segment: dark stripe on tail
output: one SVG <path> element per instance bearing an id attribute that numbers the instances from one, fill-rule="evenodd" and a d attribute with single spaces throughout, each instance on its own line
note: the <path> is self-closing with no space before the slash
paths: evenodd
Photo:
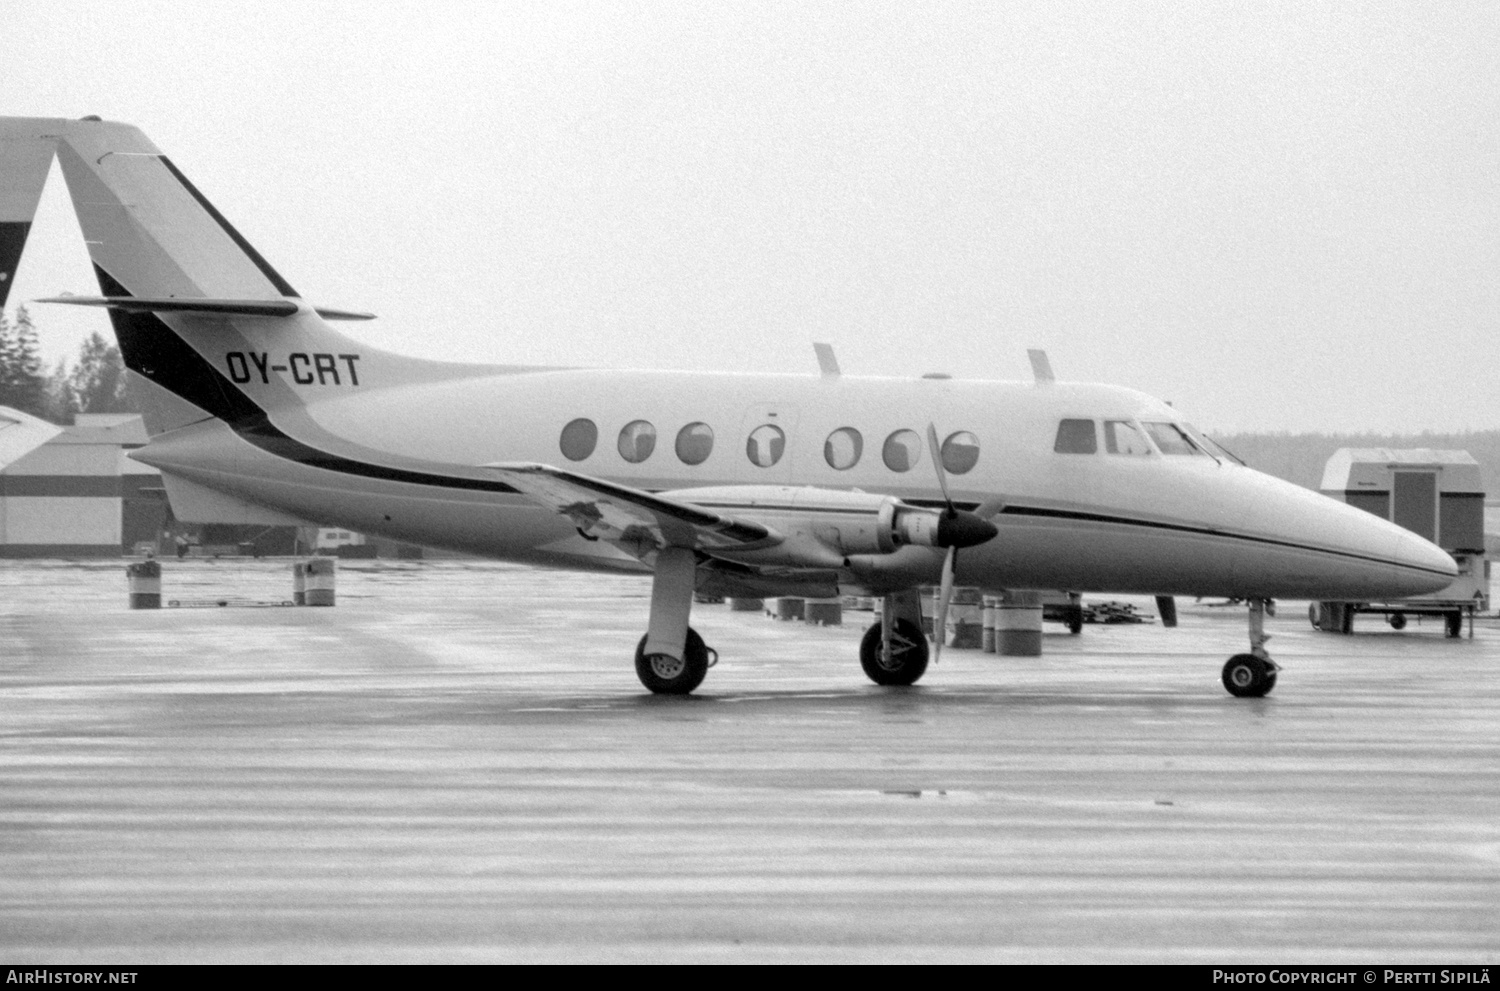
<path id="1" fill-rule="evenodd" d="M 166 156 L 162 155 L 159 159 L 171 173 L 220 226 L 234 242 L 252 261 L 282 296 L 299 297 L 298 293 L 256 250 L 171 162 Z"/>
<path id="2" fill-rule="evenodd" d="M 0 225 L 0 308 L 4 308 L 31 225 L 31 221 L 2 221 Z"/>
<path id="3" fill-rule="evenodd" d="M 359 477 L 469 491 L 512 493 L 518 491 L 503 482 L 433 474 L 362 462 L 317 449 L 286 434 L 270 421 L 268 414 L 153 313 L 130 313 L 113 307 L 109 312 L 124 362 L 131 371 L 203 409 L 208 414 L 225 422 L 238 436 L 267 453 L 302 465 Z M 95 269 L 103 295 L 128 297 L 132 294 L 96 264 Z"/>

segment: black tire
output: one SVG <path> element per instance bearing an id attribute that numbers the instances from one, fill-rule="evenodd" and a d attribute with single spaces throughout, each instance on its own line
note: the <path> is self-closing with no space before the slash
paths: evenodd
<path id="1" fill-rule="evenodd" d="M 1081 634 L 1084 622 L 1084 615 L 1082 606 L 1076 606 L 1068 608 L 1066 619 L 1066 623 L 1070 634 L 1075 635 Z"/>
<path id="2" fill-rule="evenodd" d="M 1276 682 L 1276 671 L 1269 663 L 1252 654 L 1241 654 L 1231 657 L 1224 667 L 1222 673 L 1222 682 L 1228 692 L 1237 697 L 1262 697 L 1271 691 Z"/>
<path id="3" fill-rule="evenodd" d="M 1317 601 L 1309 602 L 1308 611 L 1309 621 L 1314 629 L 1320 631 L 1324 629 L 1324 618 L 1325 610 L 1323 604 Z"/>
<path id="4" fill-rule="evenodd" d="M 1399 631 L 1405 628 L 1407 624 L 1406 614 L 1399 612 L 1388 615 L 1388 623 L 1393 630 Z"/>
<path id="5" fill-rule="evenodd" d="M 1445 614 L 1445 630 L 1447 638 L 1458 638 L 1462 637 L 1464 613 L 1460 610 L 1455 610 Z"/>
<path id="6" fill-rule="evenodd" d="M 927 669 L 929 653 L 928 643 L 919 626 L 908 620 L 896 619 L 893 626 L 891 658 L 887 664 L 882 658 L 882 627 L 880 623 L 873 624 L 863 636 L 860 647 L 860 661 L 866 675 L 876 684 L 888 686 L 909 686 L 918 681 Z"/>
<path id="7" fill-rule="evenodd" d="M 689 628 L 684 649 L 685 657 L 680 661 L 661 654 L 646 655 L 644 651 L 647 636 L 643 636 L 638 644 L 635 655 L 635 664 L 638 677 L 642 684 L 653 693 L 669 695 L 687 695 L 697 688 L 703 681 L 709 666 L 709 650 L 695 630 Z"/>

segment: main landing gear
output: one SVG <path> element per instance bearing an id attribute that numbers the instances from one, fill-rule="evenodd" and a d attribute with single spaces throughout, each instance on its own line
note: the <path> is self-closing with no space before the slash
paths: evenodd
<path id="1" fill-rule="evenodd" d="M 888 686 L 909 686 L 919 680 L 927 669 L 929 657 L 928 643 L 921 626 L 920 598 L 915 589 L 907 592 L 885 596 L 881 621 L 873 625 L 864 633 L 859 650 L 861 664 L 867 676 L 876 684 Z"/>
<path id="2" fill-rule="evenodd" d="M 1274 615 L 1274 606 L 1269 600 L 1251 599 L 1249 603 L 1249 637 L 1252 651 L 1231 657 L 1222 670 L 1222 682 L 1229 693 L 1237 697 L 1264 697 L 1275 685 L 1279 668 L 1271 659 L 1263 646 L 1270 637 L 1264 630 L 1264 619 L 1267 614 Z"/>
<path id="3" fill-rule="evenodd" d="M 653 693 L 684 695 L 689 694 L 701 684 L 707 672 L 718 660 L 717 652 L 705 646 L 700 634 L 688 627 L 681 659 L 663 652 L 645 653 L 649 634 L 642 637 L 637 647 L 635 655 L 636 672 L 643 685 Z"/>
<path id="4" fill-rule="evenodd" d="M 687 695 L 697 688 L 718 658 L 717 652 L 705 646 L 701 636 L 688 625 L 695 583 L 696 557 L 691 549 L 667 546 L 658 552 L 652 589 L 649 626 L 636 649 L 635 664 L 638 677 L 645 687 L 655 694 Z"/>

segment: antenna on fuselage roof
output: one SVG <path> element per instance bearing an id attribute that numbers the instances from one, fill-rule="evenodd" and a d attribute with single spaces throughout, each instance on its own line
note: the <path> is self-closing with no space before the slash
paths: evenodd
<path id="1" fill-rule="evenodd" d="M 814 343 L 814 348 L 819 364 L 822 378 L 826 380 L 838 379 L 841 374 L 832 346 L 826 343 Z"/>
<path id="2" fill-rule="evenodd" d="M 1056 380 L 1046 351 L 1041 349 L 1028 349 L 1028 355 L 1033 372 L 1036 385 L 1053 384 Z"/>

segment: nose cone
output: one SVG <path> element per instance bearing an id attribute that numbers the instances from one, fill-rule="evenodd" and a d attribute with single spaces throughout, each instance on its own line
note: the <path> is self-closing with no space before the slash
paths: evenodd
<path id="1" fill-rule="evenodd" d="M 1414 572 L 1426 572 L 1427 576 L 1423 581 L 1427 586 L 1421 592 L 1431 592 L 1440 590 L 1453 582 L 1458 576 L 1458 566 L 1451 554 L 1434 544 L 1403 528 L 1399 532 L 1394 554 L 1395 560 Z"/>
<path id="2" fill-rule="evenodd" d="M 1379 601 L 1437 592 L 1451 585 L 1458 576 L 1458 565 L 1448 552 L 1409 530 L 1360 510 L 1336 504 L 1344 517 L 1339 543 L 1352 557 L 1362 557 L 1370 565 L 1356 583 L 1368 587 L 1341 597 Z"/>
<path id="3" fill-rule="evenodd" d="M 937 529 L 936 546 L 943 547 L 966 548 L 987 542 L 999 533 L 996 525 L 972 513 L 961 511 L 956 511 L 950 514 L 945 512 L 940 516 Z"/>

